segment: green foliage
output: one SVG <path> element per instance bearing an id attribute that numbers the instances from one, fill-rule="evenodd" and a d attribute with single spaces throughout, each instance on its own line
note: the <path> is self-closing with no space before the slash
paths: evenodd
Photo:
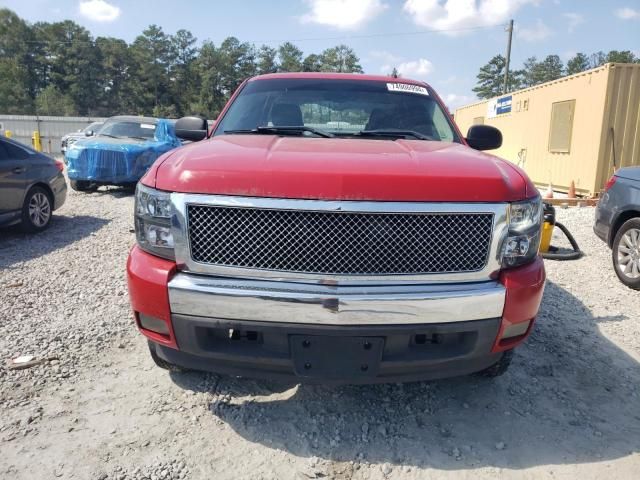
<path id="1" fill-rule="evenodd" d="M 568 60 L 566 68 L 566 75 L 572 75 L 590 69 L 589 57 L 583 53 L 577 53 L 575 56 Z"/>
<path id="2" fill-rule="evenodd" d="M 630 50 L 619 51 L 613 50 L 607 53 L 599 51 L 589 55 L 578 53 L 567 62 L 566 68 L 558 55 L 549 55 L 540 61 L 534 56 L 526 59 L 521 70 L 511 70 L 508 92 L 521 88 L 529 87 L 561 78 L 566 75 L 570 75 L 603 65 L 608 62 L 631 63 L 640 63 L 640 59 Z M 503 88 L 505 61 L 503 55 L 497 55 L 481 68 L 477 76 L 478 81 L 473 90 L 480 99 L 486 99 L 498 96 L 503 94 Z"/>
<path id="3" fill-rule="evenodd" d="M 130 44 L 120 39 L 109 37 L 93 38 L 85 28 L 69 20 L 55 23 L 41 22 L 29 25 L 7 8 L 0 8 L 0 113 L 109 116 L 119 114 L 140 114 L 174 117 L 196 113 L 215 119 L 235 89 L 248 77 L 281 71 L 298 71 L 363 72 L 359 59 L 351 48 L 341 45 L 304 56 L 299 47 L 287 42 L 276 48 L 264 45 L 259 48 L 230 36 L 217 46 L 208 40 L 199 46 L 196 38 L 188 30 L 179 30 L 173 35 L 165 33 L 158 25 L 150 25 Z"/>
<path id="4" fill-rule="evenodd" d="M 41 115 L 64 116 L 72 116 L 78 114 L 73 99 L 71 95 L 62 93 L 57 87 L 52 84 L 40 91 L 35 99 L 36 111 Z"/>
<path id="5" fill-rule="evenodd" d="M 634 53 L 628 50 L 622 51 L 613 50 L 608 53 L 606 58 L 606 62 L 619 63 L 640 63 L 640 58 L 636 57 Z"/>
<path id="6" fill-rule="evenodd" d="M 564 75 L 564 67 L 562 62 L 558 55 L 550 55 L 540 62 L 537 61 L 536 57 L 529 57 L 524 63 L 523 86 L 528 87 L 560 78 Z"/>
<path id="7" fill-rule="evenodd" d="M 303 52 L 296 46 L 289 42 L 284 42 L 278 49 L 278 54 L 279 62 L 278 71 L 285 72 L 297 72 L 302 70 L 302 66 Z"/>
<path id="8" fill-rule="evenodd" d="M 478 81 L 473 90 L 479 98 L 486 99 L 498 96 L 504 93 L 504 78 L 506 63 L 506 59 L 501 55 L 496 55 L 485 65 L 481 69 L 477 76 Z M 512 91 L 521 88 L 523 73 L 522 71 L 510 71 L 508 83 L 508 91 Z"/>
<path id="9" fill-rule="evenodd" d="M 273 73 L 277 72 L 278 68 L 277 60 L 276 59 L 278 54 L 277 50 L 273 48 L 266 45 L 263 45 L 257 53 L 257 66 L 256 64 L 258 74 L 266 74 Z"/>
<path id="10" fill-rule="evenodd" d="M 346 45 L 342 44 L 335 47 L 324 50 L 320 57 L 320 71 L 329 72 L 363 73 L 363 71 L 358 58 L 354 51 Z"/>

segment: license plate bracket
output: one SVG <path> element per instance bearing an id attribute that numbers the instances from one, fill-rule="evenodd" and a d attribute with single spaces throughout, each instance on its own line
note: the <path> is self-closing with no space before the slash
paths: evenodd
<path id="1" fill-rule="evenodd" d="M 379 337 L 347 337 L 312 335 L 290 335 L 289 340 L 295 372 L 298 376 L 307 377 L 320 377 L 332 379 L 350 378 L 354 377 L 359 378 L 373 377 L 377 375 L 384 345 L 384 339 Z"/>

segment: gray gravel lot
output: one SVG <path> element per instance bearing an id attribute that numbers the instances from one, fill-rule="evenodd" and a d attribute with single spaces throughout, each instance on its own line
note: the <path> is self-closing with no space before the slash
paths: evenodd
<path id="1" fill-rule="evenodd" d="M 548 283 L 536 331 L 518 353 L 510 371 L 498 380 L 466 377 L 436 382 L 395 385 L 329 387 L 286 385 L 196 373 L 172 375 L 155 367 L 131 319 L 125 283 L 125 260 L 134 239 L 132 228 L 133 197 L 116 188 L 91 194 L 70 193 L 67 203 L 56 215 L 48 232 L 28 237 L 13 229 L 0 230 L 0 321 L 5 333 L 0 339 L 0 409 L 0 478 L 153 479 L 185 478 L 248 479 L 295 479 L 318 478 L 354 479 L 491 478 L 638 478 L 640 470 L 640 293 L 621 286 L 613 272 L 608 248 L 592 234 L 593 208 L 558 210 L 558 217 L 574 234 L 587 256 L 574 262 L 547 262 Z M 3 362 L 22 354 L 48 361 L 24 371 L 8 370 Z"/>

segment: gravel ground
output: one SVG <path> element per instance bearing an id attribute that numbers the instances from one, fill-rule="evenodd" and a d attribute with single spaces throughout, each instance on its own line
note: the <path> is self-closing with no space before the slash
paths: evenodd
<path id="1" fill-rule="evenodd" d="M 170 374 L 153 366 L 142 337 L 135 330 L 130 316 L 124 273 L 126 255 L 135 238 L 131 230 L 133 198 L 117 188 L 87 195 L 71 192 L 66 205 L 56 215 L 48 232 L 28 237 L 13 229 L 0 230 L 0 317 L 5 333 L 0 340 L 0 355 L 6 360 L 25 354 L 47 361 L 24 371 L 0 369 L 0 477 L 10 479 L 59 478 L 96 479 L 284 479 L 333 478 L 337 479 L 508 478 L 638 478 L 640 467 L 640 293 L 624 288 L 614 275 L 607 247 L 591 233 L 593 208 L 558 210 L 558 217 L 574 234 L 587 256 L 574 262 L 547 262 L 549 280 L 536 330 L 518 353 L 509 372 L 497 380 L 467 377 L 435 382 L 398 385 L 326 387 L 285 385 L 204 374 Z"/>

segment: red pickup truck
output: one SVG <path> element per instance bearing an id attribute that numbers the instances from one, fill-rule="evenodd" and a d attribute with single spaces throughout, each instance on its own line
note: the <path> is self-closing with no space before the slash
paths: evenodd
<path id="1" fill-rule="evenodd" d="M 204 119 L 189 116 L 176 122 L 176 134 L 193 142 L 162 155 L 138 184 L 135 201 L 136 246 L 130 252 L 127 269 L 130 297 L 138 329 L 148 338 L 152 357 L 159 366 L 170 369 L 196 369 L 241 376 L 290 379 L 303 382 L 365 383 L 411 381 L 482 372 L 493 377 L 506 371 L 514 350 L 531 332 L 546 282 L 543 263 L 538 254 L 542 213 L 540 195 L 524 172 L 509 162 L 481 152 L 501 146 L 501 132 L 489 126 L 475 125 L 463 138 L 434 89 L 424 83 L 403 78 L 351 74 L 291 73 L 259 76 L 245 81 L 233 95 L 210 132 Z"/>

